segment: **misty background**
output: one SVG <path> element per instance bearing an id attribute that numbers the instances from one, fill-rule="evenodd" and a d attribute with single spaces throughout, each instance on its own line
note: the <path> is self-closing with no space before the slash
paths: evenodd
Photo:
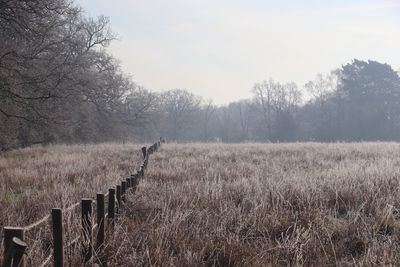
<path id="1" fill-rule="evenodd" d="M 356 1 L 350 5 L 342 1 L 334 1 L 329 4 L 310 1 L 292 6 L 287 0 L 280 4 L 252 1 L 248 4 L 238 1 L 213 4 L 208 1 L 195 1 L 189 4 L 174 0 L 167 5 L 157 1 L 120 1 L 118 5 L 104 1 L 85 1 L 73 2 L 65 0 L 23 1 L 0 1 L 0 134 L 0 149 L 28 146 L 32 144 L 121 141 L 151 141 L 161 136 L 170 141 L 184 142 L 195 141 L 247 142 L 340 141 L 398 141 L 400 137 L 400 78 L 396 67 L 400 60 L 396 52 L 400 43 L 398 10 L 400 6 L 396 1 Z M 111 30 L 110 19 L 115 22 L 116 34 Z"/>

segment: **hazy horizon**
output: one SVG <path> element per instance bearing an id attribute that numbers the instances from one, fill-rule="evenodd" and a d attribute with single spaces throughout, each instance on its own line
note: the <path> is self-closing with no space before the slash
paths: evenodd
<path id="1" fill-rule="evenodd" d="M 117 3 L 103 0 L 79 0 L 78 2 L 90 16 L 106 15 L 110 18 L 112 29 L 118 36 L 119 40 L 111 44 L 110 51 L 121 61 L 124 72 L 131 74 L 137 83 L 155 91 L 177 88 L 182 88 L 207 98 L 212 98 L 216 104 L 223 104 L 251 96 L 250 90 L 255 83 L 271 77 L 282 82 L 294 81 L 300 86 L 314 78 L 317 73 L 327 73 L 356 58 L 363 60 L 371 59 L 390 64 L 397 70 L 400 65 L 400 56 L 394 57 L 400 44 L 400 31 L 398 27 L 400 20 L 400 2 L 387 0 L 383 1 L 332 1 L 328 3 L 316 1 L 304 1 L 297 3 L 290 1 L 228 1 L 183 1 L 177 0 L 165 2 L 160 0 L 140 1 L 121 0 Z"/>

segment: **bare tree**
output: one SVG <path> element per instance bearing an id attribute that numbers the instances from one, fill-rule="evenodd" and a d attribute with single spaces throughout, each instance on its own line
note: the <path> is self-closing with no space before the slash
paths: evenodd
<path id="1" fill-rule="evenodd" d="M 175 141 L 180 140 L 183 136 L 184 132 L 197 123 L 194 119 L 194 114 L 200 110 L 201 99 L 188 91 L 179 89 L 175 89 L 163 93 L 161 97 L 164 114 L 163 128 L 162 130 L 166 136 Z"/>
<path id="2" fill-rule="evenodd" d="M 318 101 L 326 99 L 328 97 L 329 93 L 331 93 L 337 89 L 338 78 L 337 71 L 332 71 L 330 74 L 325 76 L 321 74 L 320 73 L 316 75 L 314 81 L 309 81 L 309 82 L 305 84 L 305 88 L 308 93 L 309 93 L 311 97 L 311 101 Z"/>
<path id="3" fill-rule="evenodd" d="M 261 84 L 256 84 L 253 89 L 254 99 L 254 105 L 263 119 L 266 130 L 266 138 L 270 140 L 278 138 L 283 133 L 280 131 L 276 131 L 277 127 L 276 126 L 281 123 L 287 124 L 296 109 L 301 102 L 302 94 L 295 83 L 291 83 L 281 84 L 271 79 L 268 82 L 264 80 Z M 273 131 L 275 128 L 275 134 Z"/>
<path id="4" fill-rule="evenodd" d="M 211 99 L 210 99 L 206 101 L 201 108 L 202 117 L 203 131 L 203 135 L 204 135 L 203 139 L 204 141 L 208 141 L 209 139 L 209 133 L 210 121 L 214 115 L 215 113 L 216 108 Z"/>
<path id="5" fill-rule="evenodd" d="M 118 64 L 102 50 L 114 38 L 108 27 L 108 19 L 102 15 L 97 19 L 85 18 L 81 10 L 67 0 L 5 0 L 0 2 L 0 37 L 2 41 L 0 45 L 0 120 L 9 126 L 3 128 L 10 129 L 19 124 L 20 136 L 42 135 L 43 141 L 50 141 L 49 134 L 50 130 L 61 128 L 67 124 L 74 125 L 72 119 L 82 111 L 90 112 L 91 108 L 81 105 L 93 105 L 97 110 L 106 111 L 112 110 L 121 99 L 122 94 L 118 81 Z M 64 129 L 64 133 L 69 132 Z"/>
<path id="6" fill-rule="evenodd" d="M 241 141 L 245 141 L 249 139 L 249 128 L 250 114 L 251 105 L 250 101 L 242 100 L 244 101 L 239 101 L 236 106 L 239 114 L 239 119 L 241 131 Z"/>
<path id="7" fill-rule="evenodd" d="M 265 125 L 267 132 L 267 137 L 269 140 L 272 136 L 273 118 L 273 108 L 274 96 L 275 92 L 279 87 L 280 85 L 276 83 L 271 79 L 268 82 L 264 80 L 262 83 L 258 83 L 254 85 L 253 89 L 254 99 L 254 103 L 256 108 L 262 116 L 264 125 Z"/>

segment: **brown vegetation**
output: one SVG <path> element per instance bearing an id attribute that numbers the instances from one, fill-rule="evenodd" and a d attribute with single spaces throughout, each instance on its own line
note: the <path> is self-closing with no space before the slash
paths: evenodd
<path id="1" fill-rule="evenodd" d="M 96 192 L 106 192 L 110 187 L 114 186 L 116 182 L 134 172 L 134 168 L 139 166 L 142 160 L 142 155 L 139 145 L 127 144 L 102 144 L 98 145 L 76 145 L 72 146 L 58 145 L 43 147 L 39 146 L 11 151 L 0 155 L 0 211 L 0 227 L 7 226 L 25 226 L 49 214 L 51 209 L 56 207 L 65 208 L 85 197 L 95 198 Z M 44 227 L 40 227 L 30 230 L 26 235 L 29 244 L 28 259 L 28 265 L 37 266 L 49 252 L 51 239 L 51 224 Z M 66 232 L 66 243 L 72 240 L 79 234 L 79 212 L 72 212 L 65 214 Z M 67 258 L 75 257 L 68 248 Z"/>
<path id="2" fill-rule="evenodd" d="M 160 151 L 153 156 L 149 164 L 146 178 L 142 181 L 136 193 L 128 196 L 128 203 L 112 237 L 113 242 L 105 250 L 111 266 L 353 266 L 381 266 L 394 265 L 400 261 L 399 233 L 400 227 L 398 215 L 399 199 L 400 149 L 397 143 L 366 143 L 362 144 L 246 144 L 236 145 L 212 144 L 164 145 Z M 62 146 L 38 147 L 10 152 L 0 156 L 1 209 L 7 211 L 2 213 L 1 224 L 29 223 L 46 213 L 54 206 L 67 206 L 82 197 L 93 196 L 95 191 L 103 190 L 128 173 L 134 161 L 140 162 L 140 146 L 128 145 L 92 145 L 86 146 Z M 16 206 L 20 212 L 14 213 Z"/>
<path id="3" fill-rule="evenodd" d="M 155 154 L 149 167 L 147 180 L 143 181 L 137 195 L 132 200 L 131 219 L 122 223 L 126 231 L 125 242 L 119 242 L 119 247 L 124 247 L 129 257 L 129 262 L 134 262 L 138 265 L 205 266 L 362 266 L 390 265 L 400 261 L 399 246 L 399 225 L 398 220 L 400 159 L 399 144 L 370 143 L 366 144 L 251 144 L 233 145 L 213 144 L 165 145 L 159 153 Z"/>

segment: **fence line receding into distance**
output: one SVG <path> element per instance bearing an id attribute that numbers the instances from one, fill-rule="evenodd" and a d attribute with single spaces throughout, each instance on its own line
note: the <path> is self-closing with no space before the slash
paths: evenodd
<path id="1" fill-rule="evenodd" d="M 26 227 L 4 227 L 4 255 L 2 265 L 4 267 L 25 267 L 25 261 L 24 256 L 28 245 L 25 241 L 25 232 L 38 227 L 46 223 L 51 217 L 52 225 L 53 248 L 46 259 L 42 262 L 40 266 L 48 266 L 53 259 L 54 267 L 60 267 L 64 266 L 64 261 L 65 249 L 70 247 L 80 241 L 85 262 L 89 262 L 93 260 L 93 251 L 99 252 L 106 246 L 105 230 L 112 231 L 114 226 L 114 222 L 123 207 L 123 203 L 126 199 L 126 193 L 129 191 L 135 192 L 139 182 L 144 176 L 148 164 L 149 156 L 158 150 L 163 141 L 160 137 L 160 140 L 147 148 L 143 147 L 141 150 L 143 154 L 143 161 L 138 170 L 128 178 L 124 180 L 114 188 L 110 188 L 106 194 L 102 193 L 97 193 L 96 198 L 96 216 L 92 216 L 93 210 L 92 211 L 93 200 L 89 198 L 85 198 L 65 209 L 53 208 L 48 215 Z M 64 245 L 63 215 L 76 209 L 81 206 L 81 233 L 68 243 Z M 106 211 L 105 200 L 108 196 L 107 213 Z M 92 218 L 96 217 L 96 222 L 93 226 Z M 93 238 L 93 233 L 95 229 L 95 238 Z M 106 261 L 101 263 L 106 266 Z M 97 259 L 100 261 L 106 260 L 104 259 Z"/>

